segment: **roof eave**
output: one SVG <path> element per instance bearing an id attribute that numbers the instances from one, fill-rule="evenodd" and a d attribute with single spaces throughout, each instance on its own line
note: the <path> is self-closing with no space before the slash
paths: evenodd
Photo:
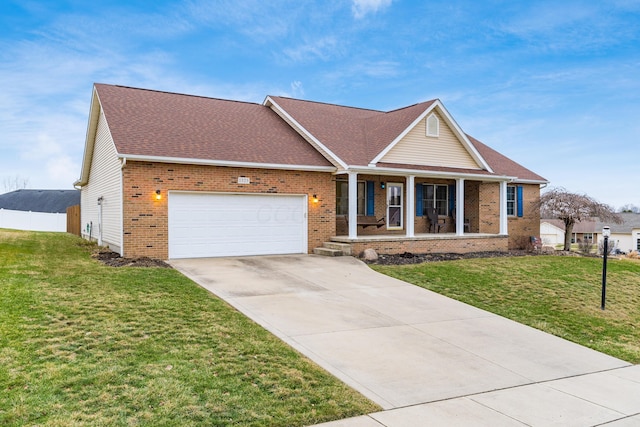
<path id="1" fill-rule="evenodd" d="M 362 166 L 350 166 L 345 170 L 338 171 L 335 173 L 341 173 L 354 172 L 364 174 L 381 174 L 393 176 L 403 176 L 412 175 L 418 177 L 432 177 L 454 179 L 471 179 L 483 181 L 498 182 L 506 181 L 509 182 L 517 181 L 516 177 L 505 175 L 492 175 L 457 172 L 435 171 L 430 171 L 418 169 L 404 168 L 398 168 Z"/>
<path id="2" fill-rule="evenodd" d="M 188 164 L 197 165 L 230 167 L 249 168 L 286 170 L 326 172 L 334 172 L 338 169 L 333 166 L 305 165 L 300 165 L 269 163 L 247 162 L 207 159 L 187 158 L 157 156 L 141 155 L 131 154 L 118 154 L 118 158 L 128 161 L 137 161 L 163 163 Z"/>
<path id="3" fill-rule="evenodd" d="M 87 131 L 85 138 L 85 145 L 82 165 L 80 177 L 73 185 L 75 187 L 81 187 L 86 185 L 89 180 L 89 173 L 91 165 L 95 144 L 95 140 L 100 112 L 102 108 L 100 102 L 95 84 L 92 91 L 92 97 L 88 120 Z"/>

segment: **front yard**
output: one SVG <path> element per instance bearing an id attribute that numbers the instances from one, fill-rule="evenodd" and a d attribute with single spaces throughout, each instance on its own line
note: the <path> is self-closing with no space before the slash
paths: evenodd
<path id="1" fill-rule="evenodd" d="M 379 408 L 231 308 L 172 269 L 156 268 L 106 267 L 90 257 L 92 247 L 71 235 L 0 230 L 0 425 L 72 426 L 77 425 L 130 425 L 301 426 L 373 412 Z"/>
<path id="2" fill-rule="evenodd" d="M 375 270 L 531 326 L 635 364 L 640 363 L 640 260 L 609 259 L 607 279 L 607 299 L 605 311 L 600 310 L 602 273 L 602 259 L 558 256 L 526 256 L 520 257 L 468 259 L 401 266 L 371 265 Z"/>

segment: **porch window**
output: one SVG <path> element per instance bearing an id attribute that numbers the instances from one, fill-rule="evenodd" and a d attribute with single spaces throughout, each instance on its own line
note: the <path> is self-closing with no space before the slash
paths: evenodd
<path id="1" fill-rule="evenodd" d="M 348 181 L 336 181 L 336 215 L 348 215 L 348 208 L 349 204 L 348 199 Z M 363 181 L 357 181 L 357 215 L 366 215 L 366 183 Z"/>
<path id="2" fill-rule="evenodd" d="M 583 239 L 586 240 L 593 241 L 593 233 L 584 233 L 583 235 Z"/>
<path id="3" fill-rule="evenodd" d="M 426 215 L 428 208 L 436 208 L 438 215 L 448 216 L 449 198 L 448 189 L 448 185 L 426 184 L 422 184 L 422 199 L 423 215 Z"/>

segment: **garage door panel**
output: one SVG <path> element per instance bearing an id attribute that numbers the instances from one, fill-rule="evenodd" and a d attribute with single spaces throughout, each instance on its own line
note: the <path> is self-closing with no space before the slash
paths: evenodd
<path id="1" fill-rule="evenodd" d="M 302 196 L 218 194 L 204 193 L 169 193 L 169 258 L 229 256 L 271 254 L 305 253 L 307 241 L 306 198 Z"/>

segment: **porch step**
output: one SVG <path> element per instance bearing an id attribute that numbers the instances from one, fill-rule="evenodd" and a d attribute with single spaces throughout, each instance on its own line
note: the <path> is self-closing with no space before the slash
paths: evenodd
<path id="1" fill-rule="evenodd" d="M 339 250 L 322 247 L 318 247 L 313 249 L 314 254 L 318 255 L 327 256 L 341 256 L 343 255 L 342 251 Z"/>
<path id="2" fill-rule="evenodd" d="M 345 255 L 350 256 L 352 253 L 351 245 L 347 243 L 333 242 L 324 242 L 323 245 L 324 248 L 340 250 L 344 256 Z"/>
<path id="3" fill-rule="evenodd" d="M 351 245 L 349 244 L 334 242 L 324 242 L 322 247 L 314 248 L 313 252 L 318 255 L 329 256 L 336 256 L 351 255 Z"/>

